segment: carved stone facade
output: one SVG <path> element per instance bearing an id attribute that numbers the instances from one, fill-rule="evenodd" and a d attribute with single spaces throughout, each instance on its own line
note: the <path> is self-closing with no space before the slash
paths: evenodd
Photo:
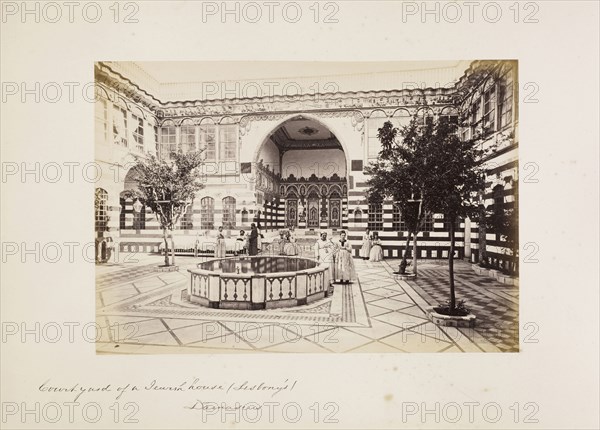
<path id="1" fill-rule="evenodd" d="M 511 73 L 513 85 L 509 88 L 499 82 L 484 79 L 476 91 L 466 94 L 463 89 L 483 62 L 474 62 L 454 86 L 445 88 L 412 89 L 329 93 L 214 100 L 187 100 L 163 102 L 129 78 L 114 70 L 109 63 L 97 63 L 95 67 L 98 100 L 96 114 L 96 161 L 105 168 L 117 171 L 116 180 L 97 184 L 108 193 L 109 229 L 124 242 L 148 244 L 147 249 L 155 249 L 158 225 L 150 214 L 141 222 L 138 214 L 132 214 L 133 202 L 119 201 L 120 194 L 126 189 L 126 176 L 136 153 L 165 154 L 164 148 L 188 150 L 204 149 L 208 155 L 203 171 L 204 188 L 198 195 L 180 227 L 179 235 L 195 235 L 225 223 L 232 230 L 247 229 L 252 221 L 259 221 L 265 230 L 284 228 L 347 230 L 354 247 L 358 250 L 361 233 L 368 226 L 375 227 L 383 241 L 385 257 L 399 257 L 402 252 L 406 233 L 395 229 L 401 224 L 391 202 L 386 202 L 379 208 L 368 205 L 365 196 L 367 176 L 362 170 L 378 153 L 376 130 L 387 119 L 400 126 L 417 113 L 435 120 L 441 116 L 465 114 L 480 105 L 482 119 L 470 133 L 486 132 L 483 141 L 485 145 L 498 144 L 498 151 L 486 162 L 497 166 L 490 180 L 490 192 L 484 193 L 489 205 L 494 202 L 491 189 L 509 177 L 516 182 L 518 162 L 516 149 L 518 145 L 516 96 L 512 98 L 511 114 L 491 111 L 495 120 L 490 127 L 489 116 L 491 87 L 496 88 L 494 103 L 500 98 L 508 100 L 506 91 L 516 94 L 516 64 L 512 62 L 496 62 L 502 74 Z M 308 132 L 272 157 L 272 166 L 264 160 L 264 148 L 277 130 L 299 120 L 311 121 L 311 128 L 319 127 L 334 135 L 344 159 L 336 174 L 314 171 L 291 175 L 283 170 L 283 155 L 311 145 Z M 423 232 L 419 242 L 419 257 L 442 258 L 447 257 L 448 239 L 444 221 L 434 218 L 430 231 Z M 457 237 L 458 255 L 476 259 L 481 245 L 476 224 L 464 219 Z M 491 254 L 500 260 L 507 252 L 494 234 Z M 119 132 L 119 123 L 127 135 L 118 138 L 127 145 L 116 144 L 114 138 Z M 510 185 L 505 194 L 507 203 L 511 201 Z M 139 142 L 141 129 L 143 142 L 135 149 L 133 143 Z"/>

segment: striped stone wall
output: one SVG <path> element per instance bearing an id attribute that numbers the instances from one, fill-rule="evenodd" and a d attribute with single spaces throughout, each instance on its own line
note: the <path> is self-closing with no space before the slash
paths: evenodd
<path id="1" fill-rule="evenodd" d="M 515 202 L 515 184 L 519 179 L 519 165 L 517 155 L 517 148 L 514 144 L 504 156 L 500 155 L 491 159 L 489 163 L 491 166 L 489 173 L 486 179 L 486 188 L 483 195 L 485 206 L 489 209 L 494 209 L 497 204 L 493 198 L 498 196 L 494 194 L 494 189 L 499 187 L 501 196 L 503 201 L 502 205 L 503 209 L 513 209 Z M 515 264 L 516 258 L 512 254 L 512 250 L 506 245 L 506 241 L 500 235 L 486 230 L 485 239 L 485 243 L 486 255 L 490 264 L 494 267 L 504 267 Z M 470 258 L 470 262 L 479 262 L 481 257 L 480 246 L 480 233 L 479 226 L 475 221 L 471 225 L 471 236 L 470 247 L 472 251 Z"/>
<path id="2" fill-rule="evenodd" d="M 208 196 L 215 198 L 212 213 L 214 230 L 223 224 L 223 198 L 230 195 L 236 199 L 235 227 L 225 234 L 237 235 L 237 229 L 248 229 L 260 210 L 262 228 L 267 231 L 285 228 L 285 202 L 281 199 L 264 203 L 263 196 L 276 194 L 271 182 L 266 188 L 257 187 L 254 167 L 245 172 L 250 178 L 239 173 L 258 159 L 254 153 L 285 118 L 300 115 L 313 118 L 326 125 L 342 144 L 347 161 L 346 172 L 348 189 L 347 198 L 342 199 L 342 229 L 347 230 L 356 256 L 361 245 L 361 238 L 369 222 L 369 207 L 366 200 L 367 179 L 363 168 L 377 153 L 373 138 L 377 126 L 384 120 L 400 121 L 415 113 L 415 100 L 424 95 L 431 99 L 435 117 L 443 114 L 444 110 L 456 106 L 446 106 L 453 89 L 430 89 L 418 92 L 390 90 L 394 95 L 357 96 L 348 102 L 355 108 L 345 108 L 345 102 L 335 102 L 326 98 L 322 101 L 306 101 L 304 96 L 298 96 L 296 100 L 263 100 L 264 106 L 244 105 L 243 110 L 231 100 L 206 107 L 213 113 L 207 114 L 200 105 L 188 112 L 187 107 L 175 106 L 165 109 L 140 93 L 140 100 L 132 100 L 130 94 L 137 89 L 131 86 L 131 92 L 109 91 L 111 86 L 129 88 L 129 84 L 103 66 L 96 69 L 98 87 L 105 90 L 102 94 L 107 103 L 99 102 L 96 107 L 96 160 L 112 174 L 114 166 L 120 168 L 115 181 L 112 175 L 105 175 L 97 186 L 107 190 L 109 197 L 107 230 L 126 250 L 138 246 L 154 252 L 163 237 L 156 217 L 146 209 L 142 228 L 134 229 L 133 201 L 120 203 L 120 194 L 124 189 L 128 163 L 134 162 L 135 148 L 115 145 L 111 136 L 113 104 L 127 110 L 128 119 L 133 119 L 133 115 L 144 120 L 144 152 L 156 153 L 160 127 L 168 120 L 178 127 L 192 119 L 197 127 L 205 121 L 222 124 L 237 125 L 238 147 L 237 161 L 230 162 L 232 168 L 220 173 L 208 174 L 205 189 L 199 194 L 177 230 L 177 235 L 195 235 L 203 231 L 201 198 Z M 501 143 L 487 162 L 489 173 L 483 197 L 486 206 L 493 207 L 498 199 L 493 190 L 502 187 L 502 204 L 506 209 L 514 205 L 514 181 L 518 181 L 518 89 L 515 64 L 503 62 L 503 67 L 514 67 L 512 120 L 483 143 Z M 420 258 L 447 258 L 449 247 L 448 229 L 442 215 L 435 215 L 429 228 L 418 235 L 418 252 Z M 394 209 L 391 202 L 383 202 L 381 226 L 377 230 L 382 241 L 385 258 L 399 258 L 404 251 L 407 232 L 398 230 L 394 224 Z M 456 232 L 456 256 L 477 262 L 481 255 L 479 226 L 473 220 L 462 220 Z M 495 266 L 514 260 L 504 242 L 496 233 L 488 231 L 485 235 L 487 255 Z M 475 97 L 483 98 L 485 84 L 463 100 L 462 110 L 469 111 Z M 503 133 L 512 136 L 506 145 L 497 137 Z M 327 220 L 320 219 L 319 228 L 329 230 Z M 98 230 L 95 237 L 103 237 L 107 232 Z M 468 70 L 457 86 L 467 81 Z M 339 94 L 340 100 L 351 96 Z"/>

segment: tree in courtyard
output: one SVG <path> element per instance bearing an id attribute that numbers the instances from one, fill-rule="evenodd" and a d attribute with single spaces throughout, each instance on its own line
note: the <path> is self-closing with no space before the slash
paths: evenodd
<path id="1" fill-rule="evenodd" d="M 400 211 L 408 232 L 404 253 L 400 266 L 400 272 L 403 273 L 407 263 L 407 258 L 411 236 L 413 240 L 413 273 L 417 275 L 417 235 L 421 231 L 428 208 L 428 203 L 424 198 L 423 187 L 429 161 L 428 155 L 425 151 L 427 144 L 433 137 L 434 127 L 431 122 L 424 123 L 423 117 L 415 115 L 407 126 L 399 129 L 393 126 L 392 122 L 386 121 L 378 131 L 378 137 L 382 145 L 379 158 L 364 170 L 371 176 L 367 182 L 369 186 L 368 193 L 369 199 L 380 201 L 386 197 L 391 198 Z"/>
<path id="2" fill-rule="evenodd" d="M 449 266 L 450 298 L 447 311 L 450 315 L 456 314 L 456 301 L 454 275 L 455 232 L 457 221 L 469 217 L 476 217 L 479 211 L 479 192 L 485 187 L 485 169 L 483 165 L 484 158 L 491 149 L 482 149 L 478 139 L 459 139 L 457 131 L 460 124 L 445 120 L 439 120 L 436 124 L 432 139 L 426 143 L 429 156 L 427 170 L 424 174 L 423 198 L 432 212 L 444 214 L 449 230 L 450 243 L 448 260 Z"/>
<path id="3" fill-rule="evenodd" d="M 204 187 L 199 178 L 199 169 L 203 163 L 201 153 L 197 151 L 185 153 L 180 152 L 171 154 L 171 161 L 161 160 L 154 156 L 137 157 L 134 167 L 136 174 L 137 189 L 125 191 L 125 196 L 129 198 L 138 198 L 144 201 L 145 205 L 154 213 L 162 229 L 165 248 L 165 266 L 175 265 L 175 249 L 173 235 L 173 230 L 190 205 L 197 191 Z M 171 263 L 169 263 L 168 248 L 168 235 L 171 239 Z"/>
<path id="4" fill-rule="evenodd" d="M 495 136 L 495 143 L 489 139 L 495 130 L 480 118 L 480 105 L 469 104 L 474 94 L 481 94 L 484 88 L 500 88 L 499 97 L 503 97 L 504 91 L 514 91 L 503 76 L 503 63 L 494 61 L 481 61 L 469 72 L 448 102 L 458 108 L 460 113 L 455 122 L 448 117 L 441 117 L 435 124 L 413 116 L 410 125 L 397 130 L 388 122 L 379 131 L 382 148 L 377 161 L 366 170 L 373 176 L 369 184 L 369 195 L 391 197 L 406 215 L 413 215 L 417 221 L 413 224 L 413 244 L 426 214 L 443 213 L 449 229 L 450 242 L 449 263 L 450 299 L 446 312 L 457 315 L 454 281 L 454 261 L 455 231 L 457 221 L 466 217 L 479 220 L 484 241 L 486 226 L 497 232 L 503 237 L 516 260 L 518 245 L 517 227 L 518 217 L 518 202 L 514 201 L 514 207 L 508 211 L 498 212 L 494 218 L 485 220 L 486 215 L 480 204 L 484 193 L 486 170 L 484 166 L 489 154 L 497 145 L 501 139 L 512 139 L 512 132 L 505 136 Z M 457 131 L 471 128 L 472 133 L 469 139 L 460 139 Z M 417 201 L 419 209 L 411 211 Z M 515 199 L 519 194 L 515 189 Z"/>
<path id="5" fill-rule="evenodd" d="M 391 197 L 407 217 L 414 243 L 427 213 L 439 213 L 444 215 L 448 225 L 450 242 L 449 253 L 449 272 L 450 296 L 448 313 L 452 314 L 456 312 L 456 303 L 454 275 L 455 228 L 457 220 L 474 216 L 478 211 L 478 193 L 484 186 L 485 171 L 482 165 L 482 160 L 487 151 L 482 150 L 477 139 L 462 140 L 458 137 L 459 119 L 452 121 L 447 117 L 442 117 L 437 122 L 427 121 L 422 116 L 414 115 L 408 126 L 401 129 L 394 128 L 390 122 L 386 122 L 378 134 L 382 144 L 382 149 L 376 162 L 371 164 L 366 170 L 368 174 L 372 175 L 369 181 L 369 196 L 381 197 L 386 196 Z M 418 201 L 418 210 L 414 209 Z"/>

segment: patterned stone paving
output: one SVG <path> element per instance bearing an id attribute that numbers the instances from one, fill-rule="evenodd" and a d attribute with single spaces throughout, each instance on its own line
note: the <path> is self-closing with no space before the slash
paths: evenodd
<path id="1" fill-rule="evenodd" d="M 419 265 L 420 277 L 414 282 L 396 281 L 392 275 L 399 262 L 391 260 L 376 263 L 355 259 L 359 281 L 349 285 L 336 284 L 334 295 L 307 306 L 294 308 L 257 311 L 220 310 L 204 308 L 186 301 L 187 269 L 198 262 L 192 258 L 179 258 L 180 272 L 154 273 L 154 266 L 162 262 L 159 256 L 148 256 L 135 266 L 125 264 L 99 267 L 97 293 L 97 322 L 102 328 L 97 353 L 207 353 L 302 352 L 306 353 L 349 352 L 361 353 L 410 352 L 492 352 L 518 351 L 518 288 L 505 286 L 490 279 L 480 277 L 465 263 L 457 264 L 457 294 L 478 314 L 477 330 L 438 327 L 427 320 L 424 307 L 445 300 L 447 270 L 444 264 L 423 262 Z"/>
<path id="2" fill-rule="evenodd" d="M 458 260 L 455 265 L 455 287 L 457 300 L 465 300 L 465 304 L 477 317 L 475 332 L 484 337 L 504 352 L 515 352 L 519 349 L 518 287 L 506 285 L 492 278 L 478 276 L 468 264 Z M 412 287 L 423 295 L 430 304 L 434 305 L 441 304 L 447 301 L 449 292 L 448 269 L 447 265 L 433 264 L 420 264 L 418 269 L 419 277 L 415 280 L 407 281 Z M 393 267 L 397 267 L 397 263 L 393 260 L 385 262 Z"/>
<path id="3" fill-rule="evenodd" d="M 105 287 L 125 282 L 129 282 L 132 280 L 148 274 L 154 273 L 156 264 L 148 264 L 150 265 L 145 265 L 120 269 L 106 273 L 97 273 L 96 280 L 96 288 L 99 290 Z M 102 269 L 106 269 L 105 265 Z"/>

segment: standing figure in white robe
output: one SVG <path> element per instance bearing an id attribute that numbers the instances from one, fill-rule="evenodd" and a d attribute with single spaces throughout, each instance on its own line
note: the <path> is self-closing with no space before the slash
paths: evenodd
<path id="1" fill-rule="evenodd" d="M 356 274 L 354 264 L 352 257 L 352 247 L 348 241 L 346 236 L 346 232 L 342 231 L 340 235 L 340 239 L 335 243 L 336 247 L 335 256 L 335 280 L 340 279 L 341 283 L 347 283 L 356 278 Z"/>
<path id="2" fill-rule="evenodd" d="M 373 245 L 371 249 L 369 257 L 369 261 L 374 262 L 378 262 L 383 260 L 383 253 L 381 244 L 381 240 L 379 238 L 377 233 L 374 233 L 373 241 Z"/>
<path id="3" fill-rule="evenodd" d="M 224 258 L 226 255 L 226 248 L 225 237 L 223 232 L 223 228 L 221 225 L 218 229 L 215 250 L 215 258 Z"/>
<path id="4" fill-rule="evenodd" d="M 369 259 L 370 255 L 371 247 L 371 241 L 370 230 L 367 228 L 364 235 L 363 234 L 362 242 L 362 246 L 360 250 L 359 255 L 362 259 Z"/>
<path id="5" fill-rule="evenodd" d="M 320 264 L 328 266 L 330 279 L 333 279 L 333 272 L 334 258 L 335 246 L 327 236 L 327 232 L 321 232 L 321 238 L 315 242 L 315 257 Z"/>

